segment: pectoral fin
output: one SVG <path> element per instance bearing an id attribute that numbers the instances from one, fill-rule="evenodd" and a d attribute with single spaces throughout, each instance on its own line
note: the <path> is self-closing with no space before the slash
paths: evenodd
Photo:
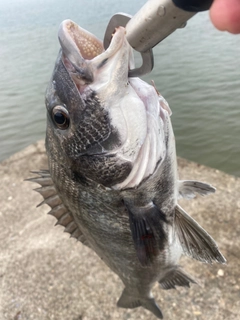
<path id="1" fill-rule="evenodd" d="M 165 233 L 163 229 L 163 222 L 165 219 L 164 214 L 152 203 L 144 207 L 135 207 L 128 205 L 125 203 L 129 216 L 130 227 L 134 244 L 139 261 L 144 266 L 148 265 L 153 262 L 154 258 L 159 254 L 159 250 L 163 250 L 166 237 Z"/>
<path id="2" fill-rule="evenodd" d="M 213 238 L 192 218 L 178 205 L 177 205 L 175 209 L 175 230 L 183 250 L 185 254 L 197 260 L 208 263 L 218 262 L 219 263 L 226 263 L 226 260 L 219 250 L 217 245 Z"/>
<path id="3" fill-rule="evenodd" d="M 214 187 L 206 183 L 198 181 L 184 180 L 178 182 L 179 184 L 179 198 L 185 198 L 190 199 L 195 197 L 197 193 L 203 196 L 207 195 L 211 193 L 213 193 L 217 190 Z"/>
<path id="4" fill-rule="evenodd" d="M 176 267 L 172 269 L 164 276 L 164 278 L 159 281 L 159 283 L 162 289 L 168 290 L 169 289 L 175 289 L 177 285 L 178 286 L 183 286 L 190 287 L 190 283 L 194 283 L 197 284 L 197 282 L 189 276 L 179 267 Z"/>

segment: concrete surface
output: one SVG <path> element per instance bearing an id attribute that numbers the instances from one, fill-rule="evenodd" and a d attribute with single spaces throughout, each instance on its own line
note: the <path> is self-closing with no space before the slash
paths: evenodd
<path id="1" fill-rule="evenodd" d="M 37 204 L 41 201 L 41 196 L 32 190 L 36 185 L 22 180 L 31 176 L 29 171 L 47 168 L 43 142 L 38 142 L 0 164 L 0 296 L 0 320 L 21 320 L 25 319 L 44 320 L 52 319 L 61 320 L 76 320 L 139 319 L 156 320 L 154 316 L 141 308 L 133 310 L 126 310 L 117 308 L 116 303 L 121 293 L 123 286 L 121 282 L 92 251 L 69 237 L 60 226 L 54 227 L 55 219 L 47 214 L 49 208 L 45 205 L 36 209 Z M 188 201 L 181 201 L 181 205 L 215 238 L 228 261 L 227 266 L 217 265 L 205 265 L 185 257 L 181 262 L 187 272 L 199 280 L 200 286 L 194 285 L 189 289 L 182 288 L 166 291 L 160 289 L 157 285 L 154 289 L 154 294 L 163 312 L 165 320 L 185 319 L 198 320 L 233 320 L 240 319 L 240 204 L 240 179 L 215 170 L 179 158 L 179 169 L 181 178 L 190 179 L 197 179 L 211 183 L 218 189 L 216 194 L 205 198 L 201 197 Z"/>

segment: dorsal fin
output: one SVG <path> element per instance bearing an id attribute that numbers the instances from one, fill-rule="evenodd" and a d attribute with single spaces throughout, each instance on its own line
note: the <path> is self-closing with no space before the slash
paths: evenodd
<path id="1" fill-rule="evenodd" d="M 189 256 L 197 260 L 207 263 L 211 263 L 215 262 L 222 263 L 226 263 L 226 260 L 219 250 L 217 245 L 213 238 L 192 218 L 178 205 L 177 205 L 175 209 L 175 220 L 174 222 L 175 226 L 175 230 L 184 253 Z"/>
<path id="2" fill-rule="evenodd" d="M 89 246 L 89 244 L 74 220 L 71 214 L 64 205 L 62 201 L 57 192 L 51 177 L 49 170 L 42 170 L 38 171 L 30 171 L 33 173 L 37 174 L 38 176 L 31 178 L 25 180 L 33 182 L 40 184 L 41 187 L 34 189 L 36 191 L 41 194 L 44 200 L 37 206 L 45 204 L 50 205 L 51 209 L 48 213 L 55 217 L 57 221 L 55 225 L 60 225 L 65 227 L 64 231 L 70 234 L 74 238 L 83 243 L 84 245 Z"/>

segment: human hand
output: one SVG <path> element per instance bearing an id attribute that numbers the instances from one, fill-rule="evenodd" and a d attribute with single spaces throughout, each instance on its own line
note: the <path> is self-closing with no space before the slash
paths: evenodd
<path id="1" fill-rule="evenodd" d="M 212 21 L 212 22 L 216 28 L 222 31 L 227 31 L 231 33 L 236 34 L 240 33 L 240 0 L 214 0 L 214 1 L 210 9 L 210 17 Z"/>

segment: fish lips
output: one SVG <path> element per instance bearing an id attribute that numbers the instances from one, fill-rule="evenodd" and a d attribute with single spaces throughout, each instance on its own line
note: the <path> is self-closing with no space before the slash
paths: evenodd
<path id="1" fill-rule="evenodd" d="M 126 32 L 124 27 L 117 27 L 113 35 L 112 40 L 107 50 L 105 51 L 102 41 L 89 32 L 79 26 L 71 20 L 64 20 L 59 27 L 58 37 L 62 50 L 62 60 L 64 65 L 71 76 L 80 93 L 83 93 L 88 85 L 94 82 L 101 70 L 100 70 L 108 61 L 112 57 L 122 48 Z M 127 78 L 127 71 L 126 76 Z"/>

